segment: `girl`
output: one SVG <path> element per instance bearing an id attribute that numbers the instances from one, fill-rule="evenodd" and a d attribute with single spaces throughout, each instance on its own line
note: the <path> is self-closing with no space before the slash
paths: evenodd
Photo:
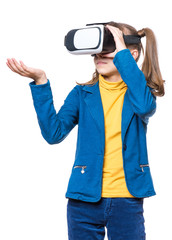
<path id="1" fill-rule="evenodd" d="M 65 196 L 68 198 L 67 209 L 67 214 L 68 232 L 69 240 L 103 240 L 105 235 L 105 226 L 107 229 L 108 240 L 144 240 L 146 235 L 144 226 L 143 205 L 143 199 L 152 196 L 156 194 L 154 188 L 148 160 L 146 141 L 146 134 L 148 119 L 155 113 L 156 107 L 156 96 L 164 96 L 164 84 L 159 67 L 156 43 L 154 33 L 148 27 L 138 31 L 130 25 L 118 23 L 110 22 L 106 26 L 112 33 L 116 46 L 115 52 L 107 54 L 98 54 L 94 56 L 94 61 L 96 70 L 91 81 L 81 84 L 76 85 L 70 92 L 65 100 L 63 105 L 57 113 L 54 108 L 50 82 L 47 78 L 45 72 L 41 70 L 28 67 L 21 61 L 19 63 L 14 59 L 7 59 L 7 65 L 11 70 L 23 76 L 31 78 L 35 81 L 30 83 L 34 104 L 42 134 L 46 141 L 50 144 L 56 144 L 61 142 L 78 123 L 78 135 L 75 159 L 68 185 L 67 191 Z M 133 45 L 125 45 L 122 34 L 146 36 L 146 50 L 142 67 L 142 71 L 138 68 L 137 63 L 143 48 L 141 43 Z"/>

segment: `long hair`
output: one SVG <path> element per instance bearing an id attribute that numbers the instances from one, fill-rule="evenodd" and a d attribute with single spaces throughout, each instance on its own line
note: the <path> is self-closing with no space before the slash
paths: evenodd
<path id="1" fill-rule="evenodd" d="M 138 56 L 136 60 L 137 63 L 139 59 L 142 51 L 143 53 L 144 58 L 141 69 L 144 75 L 147 82 L 147 84 L 151 89 L 152 87 L 152 93 L 156 96 L 163 96 L 165 93 L 164 86 L 164 82 L 165 82 L 162 78 L 162 77 L 159 65 L 158 56 L 157 45 L 155 36 L 153 32 L 150 28 L 144 28 L 138 31 L 133 27 L 127 24 L 122 23 L 110 22 L 106 24 L 119 28 L 124 34 L 129 35 L 138 35 L 142 37 L 146 37 L 146 47 L 145 52 L 144 54 L 144 49 L 142 43 L 126 45 L 126 47 L 130 49 L 130 50 L 135 49 L 139 50 L 138 51 Z M 99 79 L 99 74 L 96 70 L 93 74 L 91 80 L 85 83 L 81 83 L 75 82 L 79 85 L 94 85 Z"/>

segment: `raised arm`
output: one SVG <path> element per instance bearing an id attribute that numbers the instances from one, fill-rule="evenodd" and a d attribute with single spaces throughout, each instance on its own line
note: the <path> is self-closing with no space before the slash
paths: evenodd
<path id="1" fill-rule="evenodd" d="M 107 26 L 111 32 L 114 38 L 115 44 L 116 42 L 116 49 L 114 53 L 108 55 L 112 57 L 114 57 L 113 62 L 121 76 L 123 80 L 127 85 L 128 89 L 128 95 L 134 112 L 146 123 L 148 123 L 148 121 L 149 117 L 153 115 L 155 113 L 156 109 L 156 97 L 151 93 L 151 89 L 148 87 L 147 82 L 143 73 L 138 67 L 136 62 L 129 49 L 127 49 L 125 44 L 124 42 L 123 35 L 122 31 L 117 28 L 111 26 Z M 133 51 L 134 54 L 137 51 Z"/>
<path id="2" fill-rule="evenodd" d="M 56 113 L 53 102 L 53 98 L 49 80 L 47 80 L 45 72 L 43 70 L 27 67 L 21 60 L 19 64 L 15 59 L 7 59 L 7 65 L 12 71 L 17 73 L 23 76 L 28 77 L 35 80 L 29 84 L 31 89 L 34 105 L 37 115 L 39 125 L 43 136 L 46 141 L 50 144 L 54 144 L 59 143 L 67 136 L 74 126 L 78 123 L 79 107 L 79 103 L 78 92 L 77 87 L 74 87 L 68 95 L 58 113 Z"/>

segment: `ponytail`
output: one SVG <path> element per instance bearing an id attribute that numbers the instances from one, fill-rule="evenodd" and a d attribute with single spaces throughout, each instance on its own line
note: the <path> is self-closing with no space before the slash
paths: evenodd
<path id="1" fill-rule="evenodd" d="M 162 78 L 162 77 L 159 66 L 158 56 L 156 39 L 154 34 L 152 30 L 148 28 L 142 28 L 144 29 L 137 31 L 138 35 L 142 37 L 146 36 L 146 48 L 144 56 L 143 64 L 142 65 L 142 69 L 141 69 L 144 74 L 147 81 L 147 85 L 153 89 L 152 93 L 156 96 L 162 96 L 165 94 L 164 87 L 164 82 L 165 82 Z"/>

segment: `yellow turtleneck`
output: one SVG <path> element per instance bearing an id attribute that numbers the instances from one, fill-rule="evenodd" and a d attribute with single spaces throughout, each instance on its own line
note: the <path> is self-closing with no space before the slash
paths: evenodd
<path id="1" fill-rule="evenodd" d="M 102 197 L 134 197 L 129 192 L 126 185 L 124 172 L 123 165 L 122 151 L 121 128 L 121 118 L 124 96 L 127 89 L 127 85 L 125 83 L 122 79 L 117 82 L 110 82 L 104 79 L 102 75 L 99 75 L 99 86 L 102 102 L 104 112 L 105 130 L 105 148 L 103 170 L 102 193 Z"/>

